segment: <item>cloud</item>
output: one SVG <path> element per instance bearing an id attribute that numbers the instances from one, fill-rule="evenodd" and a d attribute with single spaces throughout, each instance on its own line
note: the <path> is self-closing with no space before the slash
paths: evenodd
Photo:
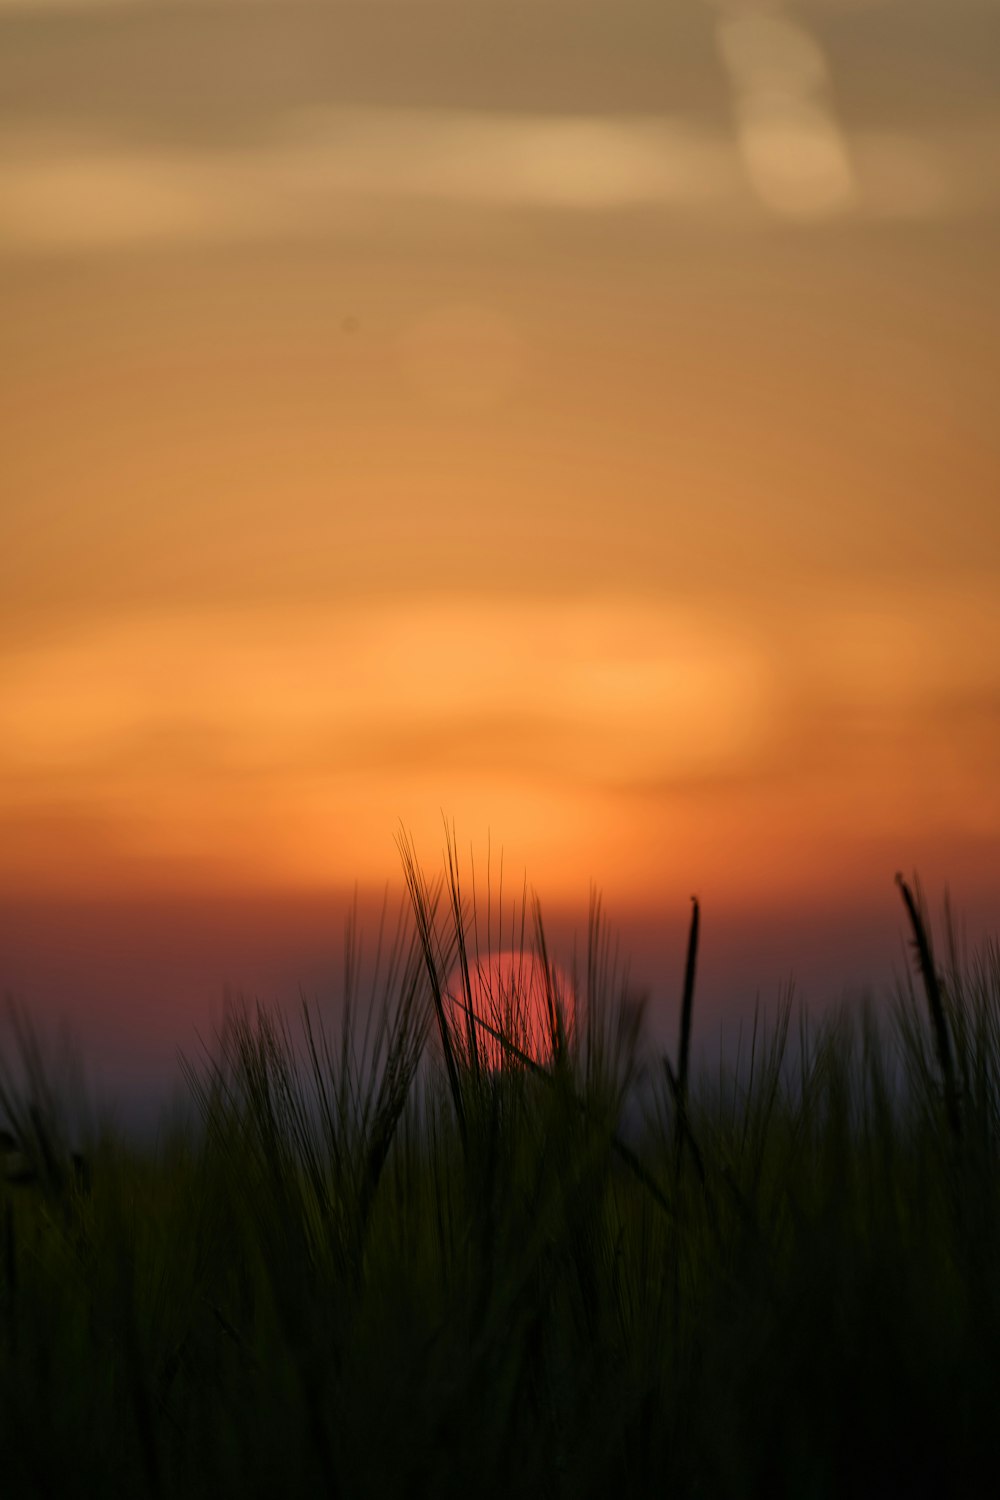
<path id="1" fill-rule="evenodd" d="M 727 201 L 739 179 L 730 145 L 724 138 L 656 118 L 503 115 L 476 111 L 334 108 L 291 116 L 277 123 L 268 143 L 257 147 L 139 146 L 117 141 L 8 131 L 0 143 L 0 246 L 9 249 L 109 249 L 153 243 L 188 243 L 250 238 L 281 238 L 355 230 L 366 206 L 458 205 L 473 209 L 527 208 L 596 213 L 646 206 L 696 208 Z"/>
<path id="2" fill-rule="evenodd" d="M 767 677 L 752 645 L 717 623 L 676 609 L 641 607 L 622 600 L 492 604 L 463 596 L 448 602 L 259 614 L 195 612 L 121 622 L 0 657 L 0 757 L 11 796 L 32 795 L 48 784 L 68 784 L 179 785 L 218 771 L 275 776 L 346 774 L 373 764 L 405 775 L 417 768 L 555 775 L 583 783 L 735 763 L 756 743 L 766 716 Z"/>
<path id="3" fill-rule="evenodd" d="M 596 215 L 641 209 L 752 224 L 756 220 L 730 133 L 657 116 L 533 115 L 438 109 L 327 108 L 280 118 L 260 146 L 139 144 L 77 131 L 70 134 L 10 127 L 0 136 L 0 252 L 98 251 L 364 234 L 450 207 L 477 213 L 514 210 Z M 751 181 L 766 209 L 799 217 L 855 209 L 868 217 L 931 217 L 995 206 L 1000 190 L 982 168 L 1000 133 L 1000 124 L 927 146 L 917 137 L 867 132 L 850 139 L 851 171 L 844 138 L 822 114 L 793 103 L 749 101 L 740 106 L 739 143 Z"/>

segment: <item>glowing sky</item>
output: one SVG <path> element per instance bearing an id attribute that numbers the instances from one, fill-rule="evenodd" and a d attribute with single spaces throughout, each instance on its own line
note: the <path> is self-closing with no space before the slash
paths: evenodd
<path id="1" fill-rule="evenodd" d="M 502 843 L 548 898 L 582 900 L 594 878 L 626 905 L 691 891 L 756 910 L 886 884 L 900 863 L 979 894 L 996 894 L 1000 824 L 1000 10 L 992 0 L 816 0 L 793 5 L 659 0 L 394 0 L 159 5 L 0 2 L 0 889 L 5 895 L 254 890 L 322 891 L 396 876 L 399 821 L 436 857 L 442 808 L 466 838 Z"/>

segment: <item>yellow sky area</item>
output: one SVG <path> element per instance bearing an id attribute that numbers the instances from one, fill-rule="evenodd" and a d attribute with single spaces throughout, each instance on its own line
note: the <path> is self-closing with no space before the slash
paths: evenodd
<path id="1" fill-rule="evenodd" d="M 0 365 L 4 439 L 0 540 L 12 566 L 0 604 L 7 634 L 109 609 L 459 587 L 511 593 L 808 594 L 817 577 L 984 574 L 1000 546 L 996 483 L 1000 462 L 993 401 L 1000 305 L 973 241 L 720 243 L 713 238 L 634 239 L 620 227 L 569 252 L 563 241 L 439 247 L 404 253 L 310 253 L 6 267 L 5 359 Z"/>
<path id="2" fill-rule="evenodd" d="M 969 597 L 828 600 L 789 638 L 787 619 L 748 631 L 738 620 L 620 599 L 490 604 L 459 594 L 454 599 L 321 609 L 146 614 L 5 652 L 0 665 L 0 814 L 6 890 L 319 889 L 397 877 L 393 836 L 400 820 L 436 866 L 443 810 L 474 845 L 490 830 L 550 900 L 584 898 L 590 879 L 639 902 L 653 884 L 696 884 L 733 900 L 841 887 L 874 846 L 899 851 L 948 838 L 989 844 L 1000 836 L 995 754 L 1000 722 L 1000 613 Z M 963 651 L 973 631 L 981 653 Z"/>
<path id="3" fill-rule="evenodd" d="M 160 5 L 0 1 L 0 892 L 321 891 L 396 877 L 400 824 L 436 866 L 444 813 L 479 851 L 489 837 L 549 900 L 585 901 L 591 879 L 631 907 L 698 892 L 745 908 L 845 891 L 913 864 L 995 891 L 1000 818 L 1000 427 L 999 10 L 981 0 L 717 0 L 475 0 Z"/>

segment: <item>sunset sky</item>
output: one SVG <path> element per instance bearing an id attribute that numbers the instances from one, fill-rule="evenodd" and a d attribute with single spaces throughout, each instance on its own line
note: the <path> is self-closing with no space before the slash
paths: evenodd
<path id="1" fill-rule="evenodd" d="M 918 866 L 931 891 L 991 911 L 1000 887 L 1000 7 L 988 0 L 333 0 L 313 4 L 0 0 L 0 878 L 9 983 L 28 992 L 48 908 L 273 897 L 282 906 L 397 880 L 400 825 L 436 868 L 444 813 L 481 854 L 488 841 L 555 906 L 583 909 L 593 880 L 621 917 L 683 907 L 689 896 L 766 927 L 824 907 L 893 906 L 892 872 Z M 208 948 L 201 983 L 222 984 Z"/>

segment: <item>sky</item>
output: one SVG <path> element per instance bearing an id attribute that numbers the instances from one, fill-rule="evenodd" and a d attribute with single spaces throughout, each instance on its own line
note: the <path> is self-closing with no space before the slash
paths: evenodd
<path id="1" fill-rule="evenodd" d="M 216 993 L 225 977 L 277 989 L 314 972 L 356 883 L 365 900 L 399 878 L 399 829 L 439 868 L 445 816 L 484 869 L 488 850 L 556 912 L 585 911 L 592 882 L 652 964 L 680 965 L 688 897 L 697 892 L 732 966 L 776 953 L 835 987 L 869 959 L 871 931 L 898 933 L 894 871 L 917 869 L 935 899 L 947 885 L 977 932 L 995 923 L 1000 847 L 1000 277 L 1000 9 L 987 0 L 461 0 L 0 1 L 0 933 L 0 984 L 44 1009 L 105 987 L 114 1015 L 140 990 L 142 1025 L 167 1031 L 185 993 Z M 127 924 L 145 935 L 126 986 L 117 954 Z M 69 1007 L 84 1025 L 95 998 Z"/>

